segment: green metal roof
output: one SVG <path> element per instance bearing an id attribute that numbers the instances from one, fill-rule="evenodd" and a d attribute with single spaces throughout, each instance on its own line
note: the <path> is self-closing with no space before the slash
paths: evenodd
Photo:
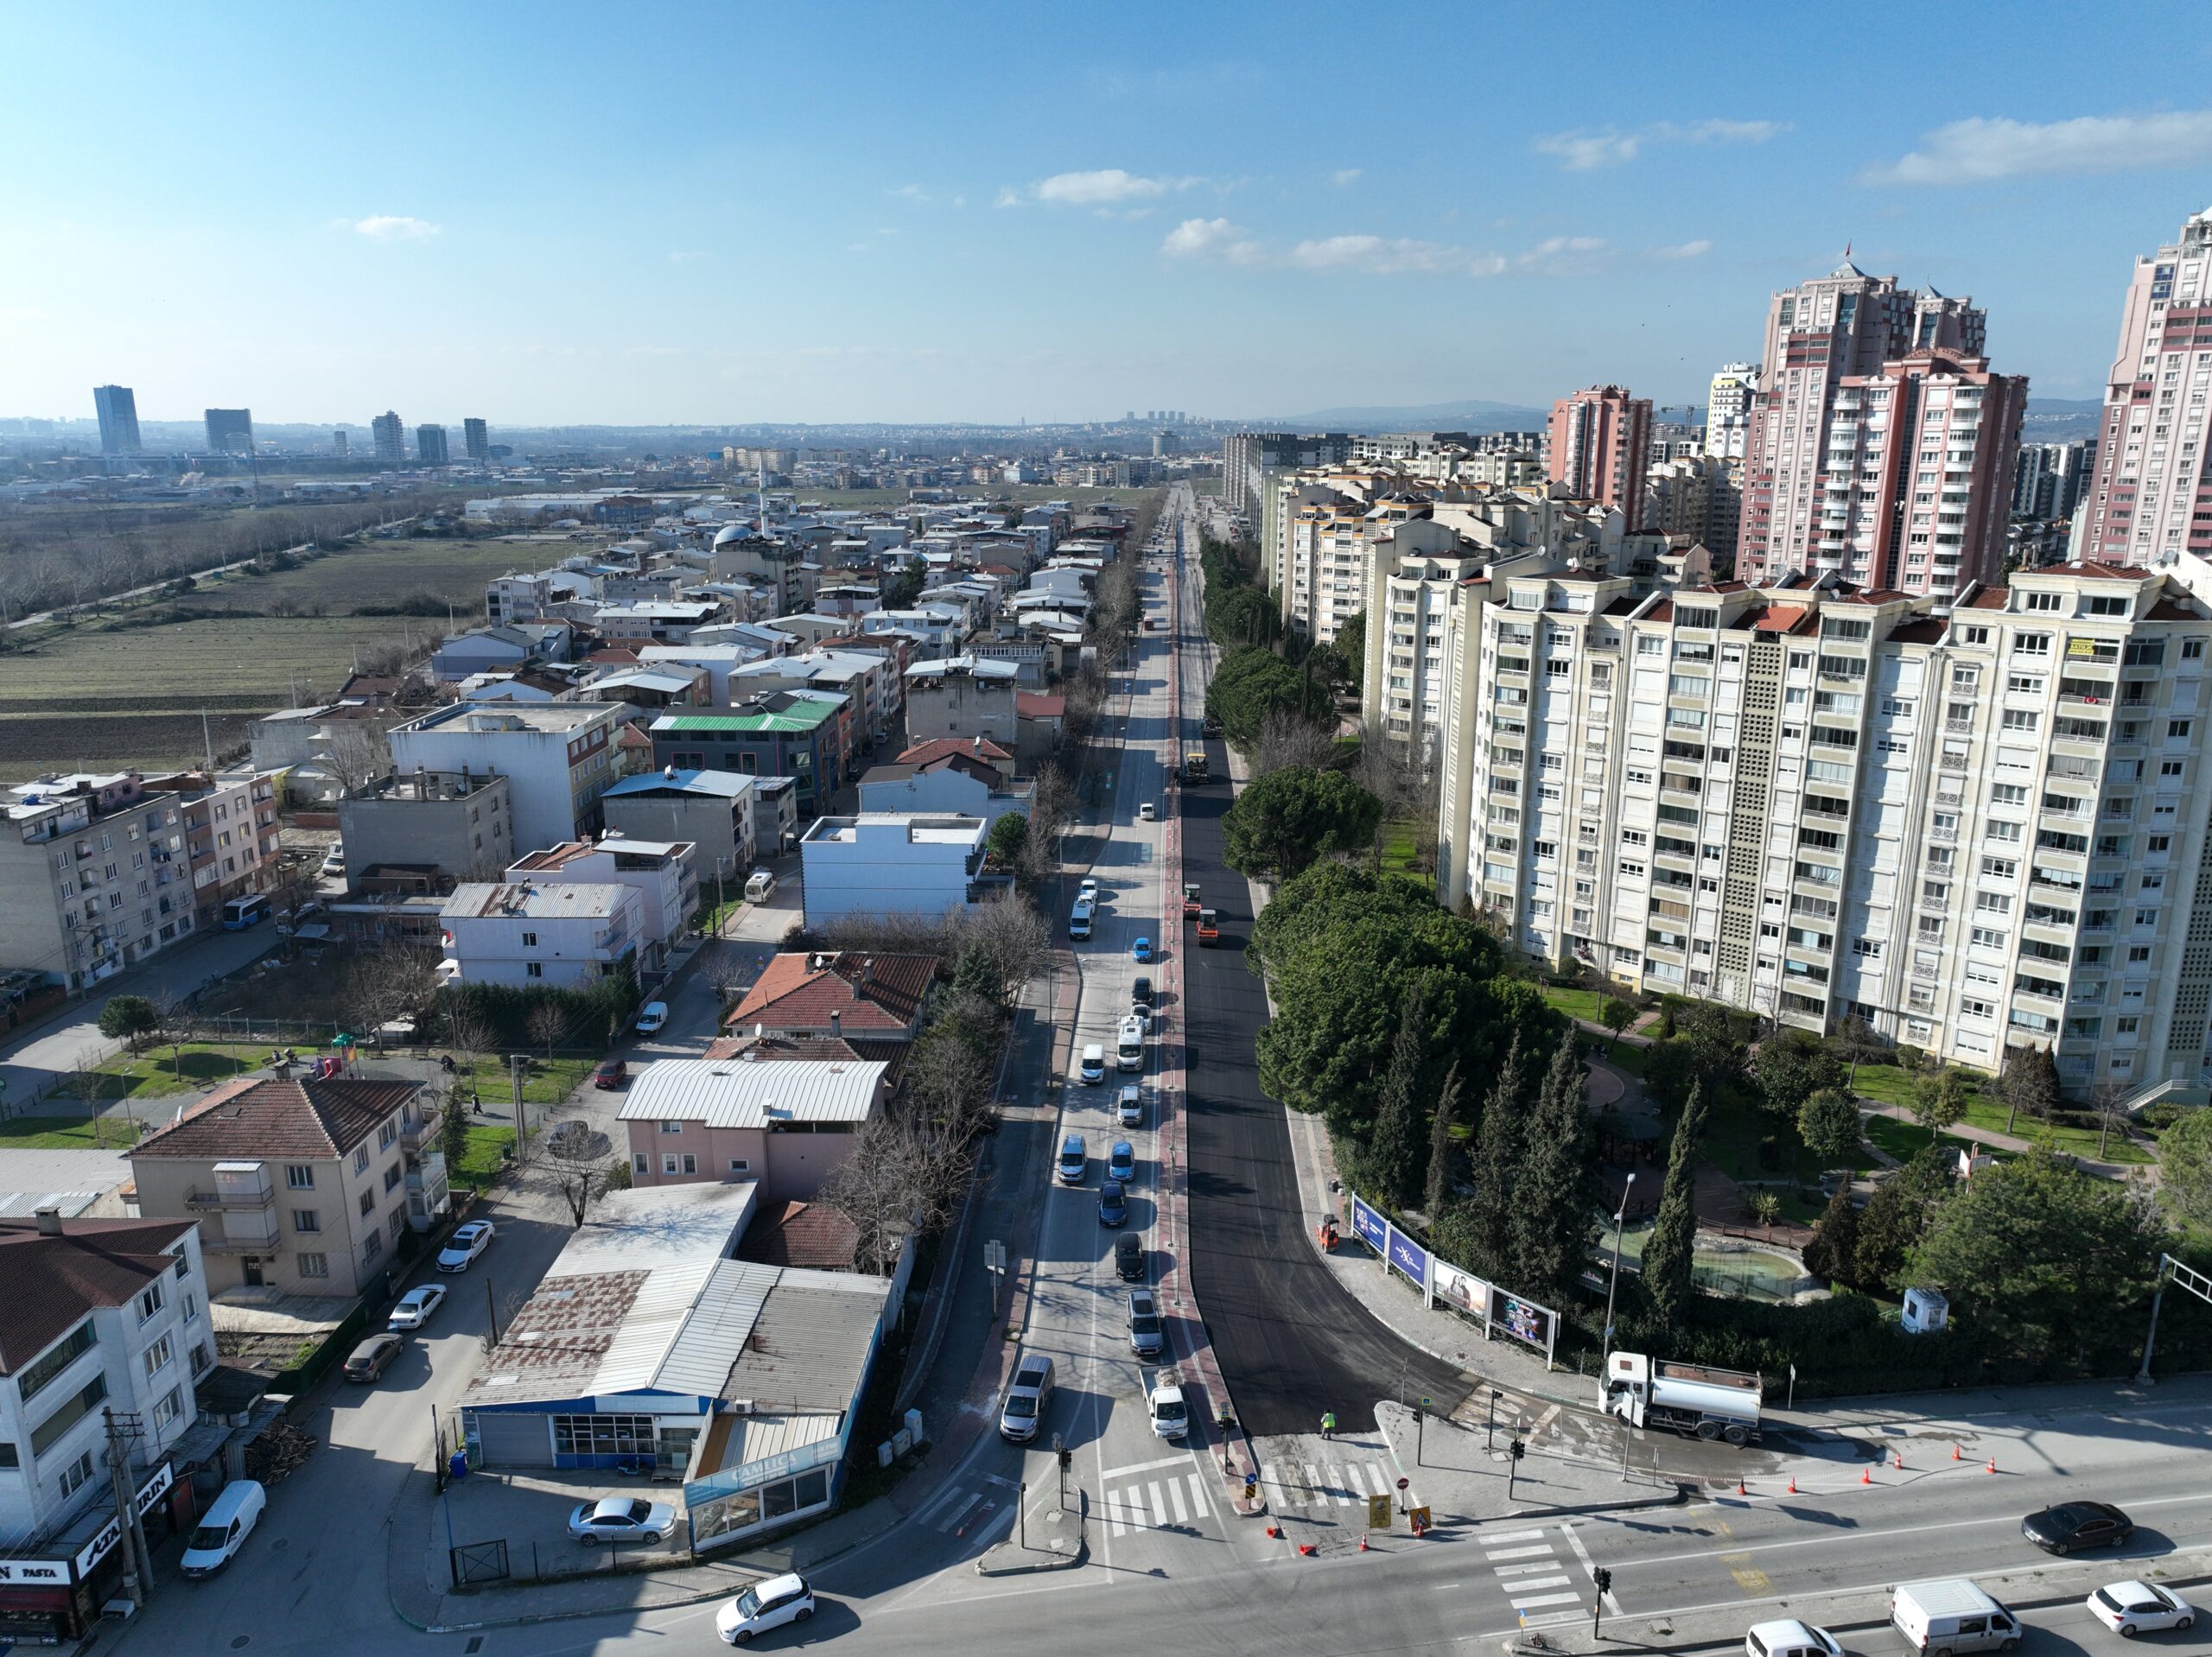
<path id="1" fill-rule="evenodd" d="M 779 733 L 803 734 L 812 731 L 836 714 L 840 705 L 828 702 L 802 702 L 776 712 L 671 714 L 657 719 L 651 728 L 654 733 L 724 733 L 757 734 Z"/>

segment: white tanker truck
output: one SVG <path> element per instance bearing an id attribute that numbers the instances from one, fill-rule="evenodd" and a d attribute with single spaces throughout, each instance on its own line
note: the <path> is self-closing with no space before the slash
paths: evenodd
<path id="1" fill-rule="evenodd" d="M 1637 1426 L 1662 1426 L 1739 1446 L 1759 1441 L 1763 1382 L 1760 1375 L 1713 1368 L 1655 1360 L 1643 1355 L 1615 1351 L 1609 1355 L 1601 1384 L 1599 1407 Z"/>

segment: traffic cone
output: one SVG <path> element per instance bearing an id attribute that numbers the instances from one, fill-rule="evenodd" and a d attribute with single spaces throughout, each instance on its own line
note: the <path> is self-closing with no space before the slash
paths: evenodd
<path id="1" fill-rule="evenodd" d="M 1988 1461 L 1986 1466 L 1986 1472 L 1993 1475 L 1998 1471 L 1995 1460 L 1993 1455 Z"/>
<path id="2" fill-rule="evenodd" d="M 1862 1475 L 1860 1482 L 1862 1485 L 1871 1485 L 1872 1482 L 1871 1476 L 1871 1468 L 1862 1469 Z"/>
<path id="3" fill-rule="evenodd" d="M 1739 1496 L 1746 1496 L 1748 1493 L 1744 1479 L 1739 1476 L 1737 1492 Z"/>
<path id="4" fill-rule="evenodd" d="M 1794 1495 L 1799 1493 L 1793 1476 L 1789 1482 L 1786 1493 Z"/>
<path id="5" fill-rule="evenodd" d="M 1962 1447 L 1955 1442 L 1953 1455 L 1951 1459 L 1955 1462 L 1962 1461 Z"/>
<path id="6" fill-rule="evenodd" d="M 1367 1538 L 1363 1535 L 1358 1546 L 1358 1551 L 1363 1552 L 1370 1551 Z"/>
<path id="7" fill-rule="evenodd" d="M 1904 1466 L 1902 1457 L 1901 1451 L 1894 1451 L 1893 1455 L 1893 1466 L 1896 1470 L 1903 1470 Z"/>
<path id="8" fill-rule="evenodd" d="M 1280 1526 L 1271 1525 L 1266 1528 L 1268 1538 L 1280 1540 L 1282 1536 L 1283 1533 Z"/>
<path id="9" fill-rule="evenodd" d="M 1297 1546 L 1300 1557 L 1312 1557 L 1315 1552 L 1315 1548 L 1313 1545 L 1301 1544 Z"/>

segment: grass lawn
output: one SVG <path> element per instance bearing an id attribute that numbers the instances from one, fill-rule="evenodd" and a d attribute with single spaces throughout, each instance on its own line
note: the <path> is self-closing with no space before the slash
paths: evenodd
<path id="1" fill-rule="evenodd" d="M 2152 1159 L 2121 1133 L 2110 1134 L 2103 1158 L 2099 1158 L 2096 1130 L 2020 1117 L 2009 1130 L 2013 1136 L 2032 1143 L 2044 1144 L 2058 1152 L 2114 1163 L 2144 1164 Z M 1867 1098 L 1909 1110 L 1912 1108 L 1914 1078 L 1893 1065 L 1861 1064 L 1857 1070 L 1854 1091 Z M 1982 1095 L 1974 1080 L 1969 1077 L 1967 1105 L 1961 1123 L 1987 1132 L 2005 1133 L 2008 1112 L 2005 1104 Z"/>
<path id="2" fill-rule="evenodd" d="M 136 1131 L 130 1119 L 108 1119 L 97 1123 L 86 1118 L 53 1116 L 25 1116 L 0 1124 L 0 1149 L 122 1150 L 128 1144 L 124 1136 Z"/>
<path id="3" fill-rule="evenodd" d="M 514 1136 L 512 1128 L 471 1127 L 467 1131 L 467 1149 L 459 1163 L 448 1163 L 448 1180 L 454 1185 L 466 1185 L 480 1190 L 492 1184 L 505 1166 L 504 1156 Z"/>
<path id="4" fill-rule="evenodd" d="M 1609 1051 L 1601 1049 L 1601 1056 L 1610 1063 L 1624 1073 L 1642 1079 L 1645 1074 L 1649 1048 L 1624 1041 L 1612 1044 L 1608 1037 Z"/>
<path id="5" fill-rule="evenodd" d="M 1386 873 L 1417 874 L 1423 872 L 1416 867 L 1417 858 L 1416 841 L 1414 825 L 1409 820 L 1394 820 L 1383 823 L 1379 830 L 1381 868 Z"/>
<path id="6" fill-rule="evenodd" d="M 109 1099 L 160 1097 L 184 1092 L 200 1091 L 256 1065 L 266 1054 L 266 1044 L 186 1043 L 177 1051 L 165 1045 L 135 1055 L 126 1053 L 104 1063 L 97 1070 L 105 1084 L 101 1096 Z M 74 1082 L 65 1084 L 65 1095 L 77 1097 Z"/>
<path id="7" fill-rule="evenodd" d="M 526 1103 L 550 1104 L 563 1102 L 588 1078 L 596 1063 L 596 1057 L 557 1056 L 550 1065 L 541 1056 L 532 1056 L 524 1073 L 522 1097 Z M 497 1058 L 481 1061 L 474 1081 L 482 1098 L 489 1103 L 512 1103 L 512 1086 L 507 1065 Z M 464 1089 L 468 1082 L 465 1070 L 457 1077 Z"/>
<path id="8" fill-rule="evenodd" d="M 1541 995 L 1548 1004 L 1569 1017 L 1595 1024 L 1599 1022 L 1600 1006 L 1605 998 L 1602 992 L 1592 989 L 1547 986 L 1542 987 Z"/>

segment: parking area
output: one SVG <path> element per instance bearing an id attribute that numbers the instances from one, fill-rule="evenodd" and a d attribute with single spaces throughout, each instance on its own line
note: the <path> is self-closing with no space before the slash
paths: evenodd
<path id="1" fill-rule="evenodd" d="M 432 1555 L 443 1559 L 448 1546 L 467 1548 L 504 1540 L 510 1580 L 518 1584 L 690 1562 L 682 1484 L 597 1470 L 569 1472 L 473 1472 L 449 1483 L 429 1544 Z M 577 1506 L 610 1497 L 644 1501 L 666 1511 L 667 1534 L 659 1544 L 612 1540 L 593 1546 L 571 1539 L 567 1529 L 570 1515 Z"/>

